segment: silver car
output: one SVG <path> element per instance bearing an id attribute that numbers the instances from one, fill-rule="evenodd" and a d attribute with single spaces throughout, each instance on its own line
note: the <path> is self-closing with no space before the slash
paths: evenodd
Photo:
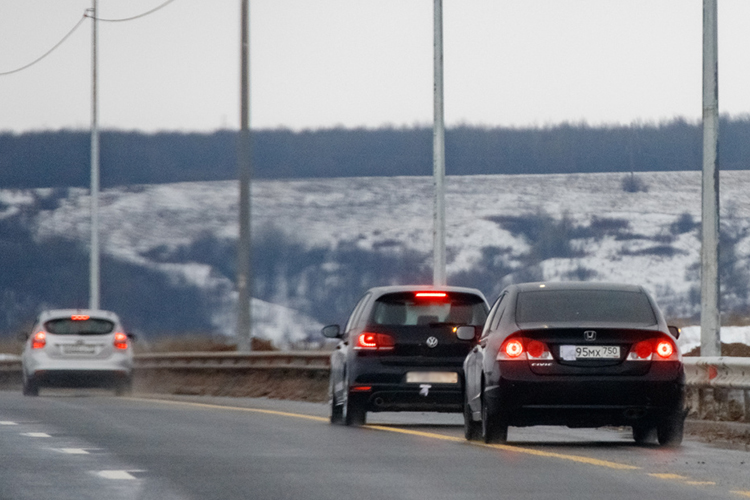
<path id="1" fill-rule="evenodd" d="M 113 388 L 119 396 L 130 391 L 132 383 L 133 354 L 131 344 L 134 337 L 124 331 L 119 318 L 115 313 L 102 310 L 85 310 L 63 309 L 42 312 L 37 319 L 30 334 L 21 334 L 25 343 L 22 358 L 23 395 L 36 396 L 40 387 L 98 387 Z"/>

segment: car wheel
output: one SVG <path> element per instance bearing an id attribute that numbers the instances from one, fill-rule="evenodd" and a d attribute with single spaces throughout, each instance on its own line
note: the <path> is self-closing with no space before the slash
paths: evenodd
<path id="1" fill-rule="evenodd" d="M 39 388 L 32 378 L 23 377 L 23 385 L 22 392 L 24 396 L 38 396 L 39 392 Z"/>
<path id="2" fill-rule="evenodd" d="M 477 422 L 473 420 L 472 412 L 468 403 L 469 402 L 465 402 L 463 407 L 464 425 L 464 435 L 467 440 L 478 440 L 482 435 L 482 426 L 481 422 Z"/>
<path id="3" fill-rule="evenodd" d="M 366 420 L 366 410 L 362 407 L 354 402 L 351 397 L 348 397 L 346 403 L 342 405 L 342 418 L 344 425 L 351 426 L 360 426 L 365 424 Z"/>
<path id="4" fill-rule="evenodd" d="M 343 406 L 338 404 L 334 393 L 332 392 L 329 397 L 330 411 L 330 424 L 343 424 Z"/>
<path id="5" fill-rule="evenodd" d="M 680 446 L 683 440 L 684 424 L 685 415 L 682 413 L 677 413 L 664 418 L 657 426 L 657 436 L 659 444 L 664 447 L 676 448 Z"/>
<path id="6" fill-rule="evenodd" d="M 642 445 L 656 443 L 656 428 L 652 425 L 634 425 L 632 428 L 633 438 L 636 444 Z"/>
<path id="7" fill-rule="evenodd" d="M 489 414 L 487 406 L 482 398 L 482 411 L 481 434 L 482 440 L 486 443 L 503 443 L 507 442 L 508 430 L 508 425 L 501 419 L 494 415 Z"/>

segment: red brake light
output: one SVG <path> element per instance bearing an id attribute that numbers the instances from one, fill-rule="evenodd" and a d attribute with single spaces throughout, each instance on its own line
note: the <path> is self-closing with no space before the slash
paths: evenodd
<path id="1" fill-rule="evenodd" d="M 522 355 L 524 351 L 523 344 L 519 339 L 514 339 L 505 343 L 503 349 L 506 355 L 511 358 L 517 358 Z"/>
<path id="2" fill-rule="evenodd" d="M 114 338 L 114 348 L 124 350 L 128 348 L 127 339 L 127 335 L 123 333 L 119 332 L 116 332 Z"/>
<path id="3" fill-rule="evenodd" d="M 416 298 L 445 298 L 447 297 L 447 293 L 445 292 L 416 292 L 415 295 Z"/>
<path id="4" fill-rule="evenodd" d="M 642 359 L 646 359 L 651 357 L 653 350 L 651 341 L 640 341 L 633 347 L 631 352 L 634 352 L 638 358 Z"/>
<path id="5" fill-rule="evenodd" d="M 679 356 L 674 342 L 665 335 L 662 336 L 638 342 L 632 347 L 627 359 L 632 360 L 648 360 L 653 361 L 674 360 L 678 360 Z"/>
<path id="6" fill-rule="evenodd" d="M 358 350 L 392 350 L 395 346 L 395 341 L 390 335 L 379 333 L 364 332 L 358 336 L 354 348 Z"/>
<path id="7" fill-rule="evenodd" d="M 539 358 L 543 356 L 546 349 L 544 344 L 541 341 L 533 340 L 528 343 L 527 348 L 527 352 L 530 357 Z"/>
<path id="8" fill-rule="evenodd" d="M 672 343 L 666 340 L 661 340 L 657 345 L 655 350 L 658 356 L 662 358 L 669 358 L 674 352 L 674 348 Z"/>
<path id="9" fill-rule="evenodd" d="M 72 315 L 71 318 L 71 320 L 76 321 L 82 321 L 89 320 L 90 318 L 90 316 L 86 315 Z"/>
<path id="10" fill-rule="evenodd" d="M 32 341 L 32 349 L 37 349 L 45 347 L 46 343 L 46 333 L 43 331 L 39 331 L 33 336 Z"/>

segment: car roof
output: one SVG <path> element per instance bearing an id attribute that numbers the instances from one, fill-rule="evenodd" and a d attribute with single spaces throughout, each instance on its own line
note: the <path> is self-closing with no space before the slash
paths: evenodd
<path id="1" fill-rule="evenodd" d="M 515 285 L 519 291 L 537 291 L 541 289 L 550 290 L 591 290 L 614 291 L 645 292 L 641 286 L 623 283 L 607 282 L 587 282 L 567 281 L 565 282 L 540 282 L 519 284 Z"/>
<path id="2" fill-rule="evenodd" d="M 47 310 L 40 313 L 38 321 L 41 323 L 54 319 L 69 318 L 74 315 L 86 315 L 93 318 L 109 320 L 118 323 L 120 322 L 119 317 L 113 312 L 105 310 L 95 309 L 55 309 L 53 310 Z"/>
<path id="3" fill-rule="evenodd" d="M 479 296 L 486 302 L 486 299 L 481 291 L 477 289 L 465 287 L 450 286 L 398 285 L 388 286 L 374 287 L 368 290 L 368 293 L 372 293 L 376 299 L 386 294 L 404 292 L 431 291 L 440 291 L 473 294 Z"/>

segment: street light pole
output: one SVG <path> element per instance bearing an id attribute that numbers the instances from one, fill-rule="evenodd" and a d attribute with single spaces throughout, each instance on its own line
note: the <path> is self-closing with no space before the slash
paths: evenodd
<path id="1" fill-rule="evenodd" d="M 446 286 L 445 211 L 445 150 L 444 127 L 443 76 L 443 47 L 442 16 L 442 0 L 434 0 L 434 118 L 433 141 L 433 170 L 434 192 L 433 251 L 433 286 Z"/>
<path id="2" fill-rule="evenodd" d="M 97 0 L 92 0 L 91 18 L 92 22 L 92 92 L 91 115 L 91 166 L 90 209 L 91 226 L 90 257 L 90 276 L 89 309 L 100 309 L 100 264 L 98 203 L 99 191 L 99 141 L 98 118 L 98 78 L 97 67 L 98 63 L 97 44 Z"/>
<path id="3" fill-rule="evenodd" d="M 720 218 L 719 211 L 719 164 L 718 151 L 719 129 L 718 93 L 717 0 L 704 0 L 703 5 L 703 158 L 702 181 L 702 239 L 701 262 L 701 347 L 700 352 L 703 357 L 721 355 L 720 334 L 720 284 L 718 271 Z"/>
<path id="4" fill-rule="evenodd" d="M 252 350 L 251 313 L 251 240 L 250 227 L 251 213 L 250 206 L 251 170 L 249 116 L 249 0 L 241 0 L 241 97 L 240 130 L 238 138 L 238 169 L 240 186 L 239 207 L 239 235 L 237 257 L 237 276 L 238 304 L 237 339 L 238 351 L 247 352 Z"/>

